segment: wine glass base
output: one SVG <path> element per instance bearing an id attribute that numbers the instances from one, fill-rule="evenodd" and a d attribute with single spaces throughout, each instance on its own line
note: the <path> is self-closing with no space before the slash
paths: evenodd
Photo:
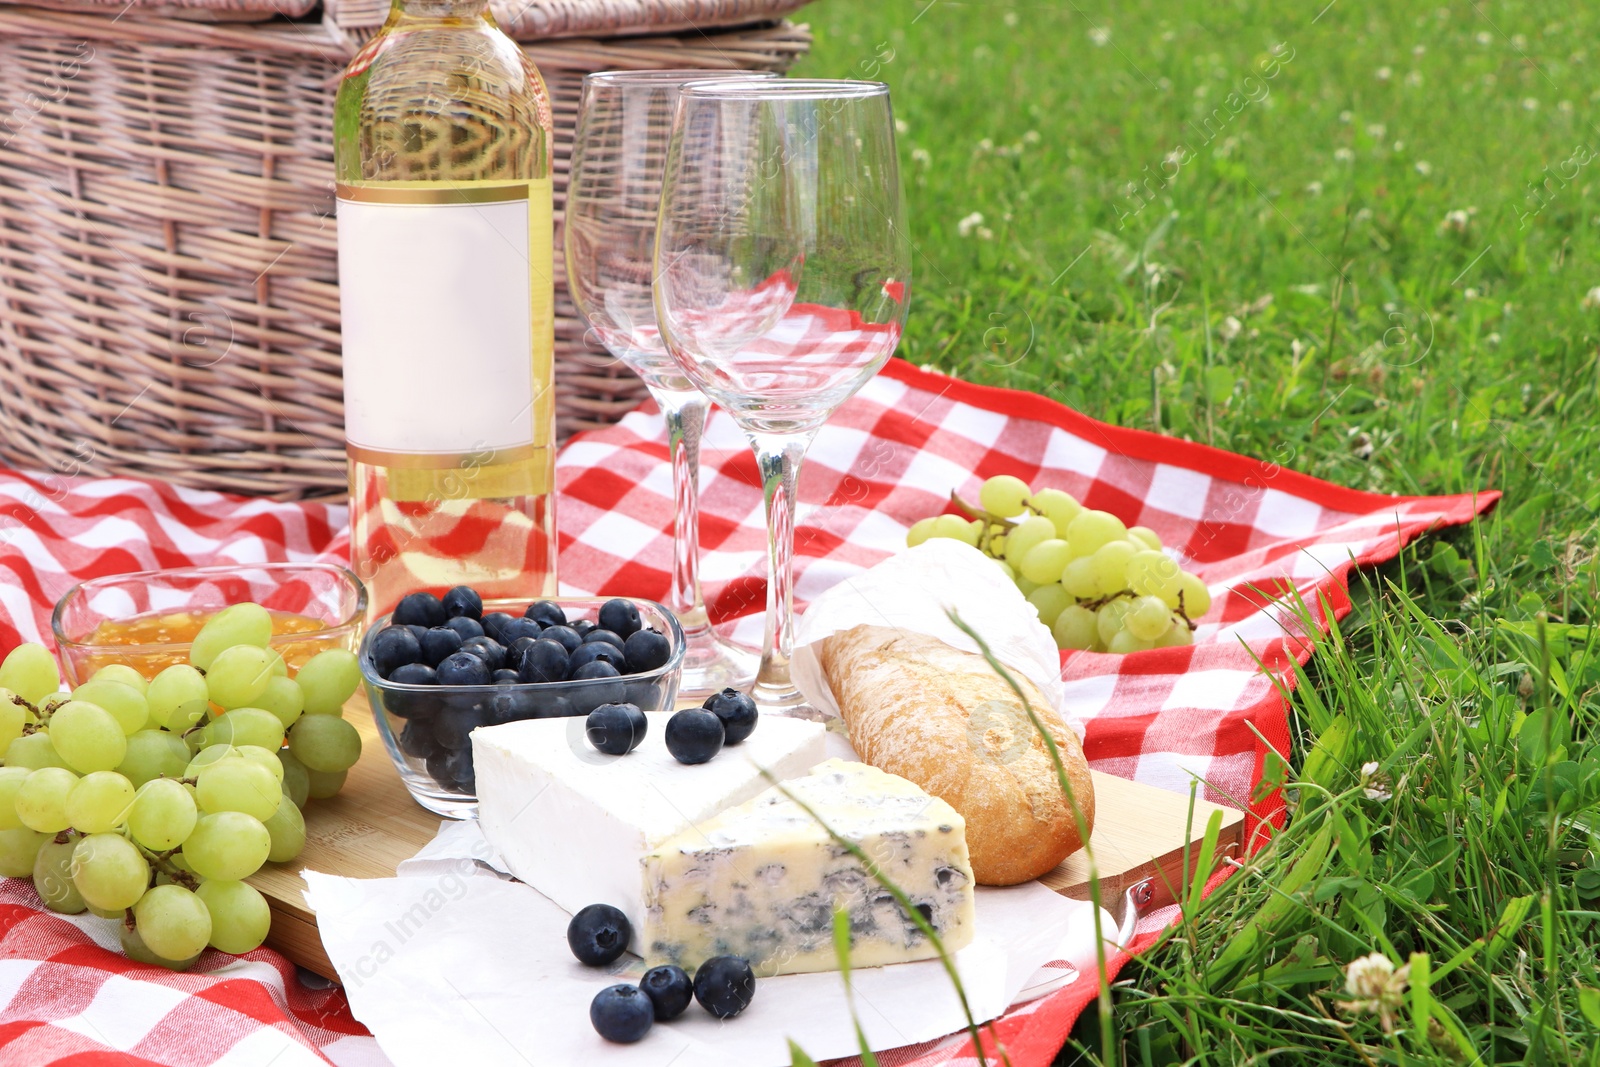
<path id="1" fill-rule="evenodd" d="M 804 697 L 786 677 L 781 683 L 757 682 L 751 689 L 750 694 L 760 712 L 784 715 L 791 714 L 798 709 L 808 706 Z"/>
<path id="2" fill-rule="evenodd" d="M 686 645 L 678 692 L 678 704 L 699 703 L 705 698 L 726 688 L 747 689 L 755 679 L 760 661 L 759 652 L 726 642 L 709 626 L 699 633 L 686 636 Z"/>

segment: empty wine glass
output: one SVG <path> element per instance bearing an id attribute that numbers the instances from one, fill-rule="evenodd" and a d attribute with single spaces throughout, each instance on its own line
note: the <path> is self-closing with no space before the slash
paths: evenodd
<path id="1" fill-rule="evenodd" d="M 824 421 L 883 366 L 898 344 L 906 311 L 910 264 L 888 88 L 881 83 L 792 79 L 694 81 L 681 87 L 664 174 L 656 251 L 655 301 L 661 335 L 684 375 L 732 415 L 753 445 L 763 484 L 769 539 L 769 579 L 763 655 L 753 695 L 763 709 L 781 709 L 802 703 L 791 678 L 795 490 L 804 453 Z"/>
<path id="2" fill-rule="evenodd" d="M 585 77 L 577 119 L 566 207 L 565 240 L 568 286 L 575 305 L 605 348 L 639 375 L 660 407 L 668 430 L 675 502 L 674 556 L 667 604 L 679 618 L 687 643 L 679 693 L 695 700 L 728 686 L 746 687 L 756 674 L 756 654 L 722 640 L 709 625 L 698 576 L 698 454 L 710 401 L 687 380 L 660 340 L 652 294 L 653 256 L 662 172 L 679 85 L 693 79 L 771 77 L 744 71 L 653 70 L 600 72 Z"/>

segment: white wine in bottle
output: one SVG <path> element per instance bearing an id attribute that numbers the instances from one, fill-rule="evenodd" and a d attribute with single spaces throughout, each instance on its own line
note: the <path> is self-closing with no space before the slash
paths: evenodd
<path id="1" fill-rule="evenodd" d="M 334 126 L 346 433 L 349 464 L 352 568 L 369 586 L 371 613 L 387 612 L 409 591 L 470 584 L 486 598 L 552 596 L 556 590 L 554 479 L 551 109 L 545 84 L 523 51 L 495 25 L 484 0 L 395 0 L 386 24 L 345 69 L 336 100 Z"/>

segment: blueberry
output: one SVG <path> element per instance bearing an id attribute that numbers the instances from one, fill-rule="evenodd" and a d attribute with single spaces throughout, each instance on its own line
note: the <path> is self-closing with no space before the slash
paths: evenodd
<path id="1" fill-rule="evenodd" d="M 599 625 L 614 632 L 624 639 L 641 628 L 639 608 L 631 601 L 619 598 L 607 601 L 599 610 L 598 617 Z"/>
<path id="2" fill-rule="evenodd" d="M 725 744 L 730 745 L 738 744 L 752 733 L 758 723 L 758 708 L 750 696 L 732 688 L 725 689 L 707 698 L 702 706 L 716 715 L 722 722 L 725 733 Z"/>
<path id="3" fill-rule="evenodd" d="M 443 766 L 450 783 L 463 792 L 475 793 L 475 773 L 472 749 L 470 744 L 451 752 Z"/>
<path id="4" fill-rule="evenodd" d="M 671 643 L 665 635 L 653 629 L 640 629 L 627 638 L 624 648 L 628 673 L 641 673 L 662 668 L 671 658 Z"/>
<path id="5" fill-rule="evenodd" d="M 506 669 L 516 669 L 520 664 L 522 658 L 528 650 L 539 639 L 528 637 L 522 637 L 506 646 Z"/>
<path id="6" fill-rule="evenodd" d="M 468 586 L 460 585 L 449 590 L 442 599 L 442 606 L 448 618 L 465 617 L 475 620 L 481 618 L 483 611 L 482 599 L 477 592 Z"/>
<path id="7" fill-rule="evenodd" d="M 374 667 L 380 676 L 386 678 L 397 668 L 407 664 L 420 662 L 423 658 L 420 644 L 414 634 L 404 627 L 391 625 L 378 632 L 373 638 L 371 653 Z"/>
<path id="8" fill-rule="evenodd" d="M 425 760 L 439 751 L 440 747 L 435 737 L 431 723 L 408 721 L 402 731 L 399 740 L 400 749 L 411 757 Z"/>
<path id="9" fill-rule="evenodd" d="M 579 961 L 590 966 L 606 966 L 618 959 L 626 951 L 632 935 L 631 924 L 625 915 L 618 908 L 605 904 L 591 904 L 580 910 L 570 920 L 566 935 L 570 949 Z"/>
<path id="10" fill-rule="evenodd" d="M 620 674 L 626 666 L 626 655 L 619 649 L 603 641 L 582 644 L 571 654 L 569 662 L 569 677 L 575 677 L 573 673 L 582 666 L 595 661 L 600 661 L 610 664 Z"/>
<path id="11" fill-rule="evenodd" d="M 496 684 L 515 684 L 521 681 L 518 672 L 512 669 L 502 668 L 492 672 L 491 681 Z"/>
<path id="12" fill-rule="evenodd" d="M 591 620 L 581 619 L 572 622 L 568 624 L 571 629 L 578 633 L 580 637 L 585 636 L 590 632 L 597 629 L 597 625 Z"/>
<path id="13" fill-rule="evenodd" d="M 539 718 L 571 717 L 576 714 L 569 697 L 563 694 L 546 694 L 541 694 L 536 703 L 532 717 Z"/>
<path id="14" fill-rule="evenodd" d="M 503 627 L 516 616 L 501 612 L 492 612 L 484 615 L 481 620 L 481 634 L 471 635 L 476 636 L 487 635 L 498 640 L 503 631 Z M 463 635 L 465 640 L 467 635 Z"/>
<path id="15" fill-rule="evenodd" d="M 693 765 L 708 762 L 720 751 L 724 743 L 724 729 L 718 715 L 703 709 L 685 709 L 677 712 L 667 722 L 664 737 L 666 747 L 673 757 L 681 763 Z"/>
<path id="16" fill-rule="evenodd" d="M 484 625 L 477 620 L 463 616 L 448 619 L 444 624 L 444 628 L 451 629 L 459 635 L 463 641 L 473 637 L 486 635 Z"/>
<path id="17" fill-rule="evenodd" d="M 424 685 L 435 685 L 439 683 L 435 669 L 423 663 L 411 663 L 402 665 L 394 670 L 389 677 L 389 681 L 399 684 Z"/>
<path id="18" fill-rule="evenodd" d="M 639 745 L 646 735 L 648 724 L 646 717 L 636 705 L 623 703 L 602 704 L 589 714 L 586 720 L 586 734 L 591 744 L 602 753 L 619 756 L 628 754 Z"/>
<path id="19" fill-rule="evenodd" d="M 652 999 L 638 987 L 626 984 L 616 984 L 600 991 L 591 1003 L 589 1014 L 594 1029 L 605 1040 L 616 1043 L 634 1043 L 644 1038 L 651 1028 L 656 1017 Z"/>
<path id="20" fill-rule="evenodd" d="M 551 625 L 544 628 L 539 636 L 556 641 L 561 644 L 569 654 L 577 649 L 583 642 L 583 638 L 570 628 L 564 625 Z"/>
<path id="21" fill-rule="evenodd" d="M 539 638 L 525 650 L 518 664 L 519 678 L 525 682 L 553 682 L 565 679 L 568 669 L 569 661 L 566 649 L 557 641 L 546 638 Z"/>
<path id="22" fill-rule="evenodd" d="M 543 629 L 537 621 L 525 618 L 514 618 L 501 627 L 501 632 L 495 639 L 504 645 L 508 646 L 523 637 L 539 638 Z"/>
<path id="23" fill-rule="evenodd" d="M 432 725 L 434 736 L 440 746 L 445 749 L 454 750 L 469 747 L 469 736 L 472 731 L 485 723 L 485 715 L 478 709 L 447 709 L 442 710 L 434 719 Z"/>
<path id="24" fill-rule="evenodd" d="M 573 686 L 567 695 L 572 709 L 571 714 L 586 716 L 603 704 L 623 702 L 626 687 L 618 680 L 619 674 L 615 667 L 603 661 L 595 661 L 578 667 L 568 678 L 574 681 L 586 681 L 590 683 L 580 686 Z"/>
<path id="25" fill-rule="evenodd" d="M 403 628 L 409 631 L 415 636 L 419 643 L 419 645 L 427 631 L 428 627 L 413 624 L 411 625 L 405 625 Z"/>
<path id="26" fill-rule="evenodd" d="M 592 628 L 582 635 L 582 643 L 604 642 L 612 645 L 620 651 L 624 650 L 625 646 L 623 639 L 618 635 L 610 630 L 599 628 Z"/>
<path id="27" fill-rule="evenodd" d="M 683 1013 L 693 998 L 693 984 L 687 973 L 680 967 L 673 965 L 662 965 L 648 970 L 640 980 L 639 989 L 645 993 L 652 1003 L 655 1021 L 668 1021 Z"/>
<path id="28" fill-rule="evenodd" d="M 438 683 L 444 685 L 484 685 L 491 681 L 491 668 L 484 660 L 468 651 L 463 650 L 447 657 L 439 664 L 437 671 Z"/>
<path id="29" fill-rule="evenodd" d="M 426 629 L 420 643 L 423 662 L 435 667 L 445 658 L 461 649 L 463 638 L 456 630 L 447 626 Z"/>
<path id="30" fill-rule="evenodd" d="M 426 592 L 414 592 L 402 598 L 394 610 L 391 621 L 398 625 L 417 625 L 427 628 L 442 625 L 448 616 L 443 605 L 434 594 Z"/>
<path id="31" fill-rule="evenodd" d="M 602 660 L 595 660 L 581 665 L 569 671 L 569 680 L 578 681 L 621 677 L 620 673 L 613 664 Z"/>
<path id="32" fill-rule="evenodd" d="M 530 605 L 524 612 L 524 616 L 534 620 L 544 627 L 555 626 L 565 626 L 568 620 L 564 610 L 557 604 L 548 600 L 541 600 Z"/>
<path id="33" fill-rule="evenodd" d="M 427 774 L 435 780 L 441 787 L 450 788 L 453 783 L 448 765 L 451 754 L 450 750 L 440 748 L 425 758 L 425 767 Z"/>
<path id="34" fill-rule="evenodd" d="M 747 960 L 737 956 L 717 956 L 707 960 L 699 967 L 694 977 L 693 988 L 695 999 L 709 1012 L 720 1019 L 732 1018 L 747 1008 L 753 999 L 755 991 L 755 976 Z"/>
<path id="35" fill-rule="evenodd" d="M 466 640 L 462 643 L 461 652 L 472 654 L 483 660 L 492 671 L 501 669 L 506 666 L 506 650 L 502 644 L 492 638 L 485 636 Z"/>

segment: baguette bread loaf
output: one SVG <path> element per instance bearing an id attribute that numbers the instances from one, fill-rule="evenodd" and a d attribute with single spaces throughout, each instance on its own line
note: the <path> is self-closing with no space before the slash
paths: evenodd
<path id="1" fill-rule="evenodd" d="M 980 655 L 958 650 L 934 637 L 864 624 L 822 640 L 818 660 L 843 716 L 854 749 L 866 763 L 908 779 L 947 802 L 965 817 L 970 859 L 976 882 L 989 885 L 1013 885 L 1044 875 L 1082 845 L 1077 822 L 1044 742 L 1012 689 Z M 1054 739 L 1086 825 L 1092 827 L 1094 811 L 1093 785 L 1080 742 L 1033 684 L 1016 675 L 1032 707 Z"/>

